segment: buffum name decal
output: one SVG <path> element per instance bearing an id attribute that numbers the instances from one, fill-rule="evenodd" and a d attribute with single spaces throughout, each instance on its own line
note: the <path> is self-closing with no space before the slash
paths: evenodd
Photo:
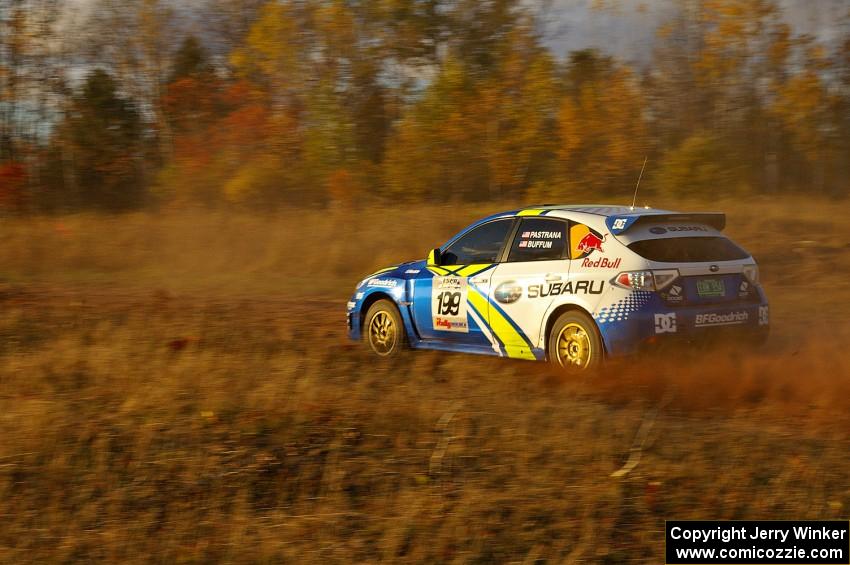
<path id="1" fill-rule="evenodd" d="M 725 314 L 710 313 L 708 314 L 696 314 L 695 323 L 696 328 L 697 327 L 728 325 L 742 324 L 748 322 L 749 314 L 745 311 L 741 311 L 737 312 L 732 312 Z"/>

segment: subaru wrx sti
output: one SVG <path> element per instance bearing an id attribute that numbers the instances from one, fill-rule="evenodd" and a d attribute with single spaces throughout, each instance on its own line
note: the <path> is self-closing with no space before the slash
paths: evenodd
<path id="1" fill-rule="evenodd" d="M 721 213 L 684 213 L 631 207 L 548 205 L 495 214 L 474 223 L 420 260 L 385 268 L 361 280 L 347 306 L 348 336 L 364 342 L 378 356 L 391 356 L 406 348 L 478 353 L 532 360 L 548 360 L 572 373 L 596 369 L 605 359 L 633 355 L 644 348 L 671 340 L 700 341 L 721 332 L 735 332 L 757 344 L 765 340 L 769 326 L 769 304 L 759 280 L 759 268 L 751 255 L 722 233 L 727 218 Z"/>

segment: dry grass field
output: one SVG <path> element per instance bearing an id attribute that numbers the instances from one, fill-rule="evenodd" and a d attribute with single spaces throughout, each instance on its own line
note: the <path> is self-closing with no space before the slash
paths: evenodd
<path id="1" fill-rule="evenodd" d="M 841 213 L 847 203 L 788 199 L 681 203 L 672 207 L 725 210 L 730 234 L 758 257 L 772 308 L 773 335 L 764 352 L 753 354 L 727 347 L 637 360 L 592 379 L 568 381 L 541 364 L 420 351 L 388 363 L 378 362 L 344 339 L 344 304 L 358 279 L 376 268 L 420 256 L 481 214 L 503 208 L 421 207 L 414 210 L 288 211 L 261 217 L 196 211 L 6 219 L 0 220 L 0 562 L 205 562 L 660 563 L 665 518 L 847 518 L 850 513 L 850 323 L 850 226 Z"/>

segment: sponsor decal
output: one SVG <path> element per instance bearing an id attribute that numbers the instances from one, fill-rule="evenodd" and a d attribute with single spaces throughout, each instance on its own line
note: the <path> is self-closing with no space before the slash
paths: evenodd
<path id="1" fill-rule="evenodd" d="M 418 269 L 407 269 L 405 272 L 405 274 L 416 274 L 420 273 L 420 270 Z"/>
<path id="2" fill-rule="evenodd" d="M 656 313 L 654 317 L 655 325 L 655 334 L 670 333 L 677 333 L 677 320 L 676 313 Z"/>
<path id="3" fill-rule="evenodd" d="M 349 311 L 354 309 L 356 305 L 356 303 L 352 301 L 348 301 L 350 302 L 347 302 L 347 308 Z"/>
<path id="4" fill-rule="evenodd" d="M 639 217 L 635 215 L 619 217 L 610 217 L 606 219 L 606 223 L 609 227 L 612 233 L 618 234 L 627 230 L 633 223 L 637 221 Z"/>
<path id="5" fill-rule="evenodd" d="M 662 292 L 662 296 L 667 302 L 672 303 L 679 303 L 684 300 L 683 287 L 678 284 L 674 284 L 665 291 L 667 292 Z"/>
<path id="6" fill-rule="evenodd" d="M 765 305 L 763 306 L 759 306 L 759 319 L 758 321 L 760 326 L 769 325 L 769 306 Z"/>
<path id="7" fill-rule="evenodd" d="M 695 327 L 703 327 L 729 325 L 742 324 L 747 322 L 750 314 L 746 311 L 739 311 L 737 312 L 731 312 L 723 314 L 715 313 L 697 314 L 695 318 Z"/>
<path id="8" fill-rule="evenodd" d="M 666 229 L 671 232 L 676 232 L 695 231 L 706 232 L 710 231 L 708 227 L 702 226 L 668 226 Z"/>
<path id="9" fill-rule="evenodd" d="M 522 286 L 517 285 L 515 281 L 505 281 L 496 288 L 494 292 L 494 297 L 496 301 L 505 304 L 509 304 L 517 301 L 522 295 Z"/>
<path id="10" fill-rule="evenodd" d="M 658 227 L 653 227 L 649 229 L 649 232 L 653 234 L 659 235 L 663 234 L 667 232 L 667 229 L 663 227 L 657 226 Z"/>
<path id="11" fill-rule="evenodd" d="M 455 276 L 433 277 L 432 296 L 432 325 L 434 330 L 468 333 L 467 302 L 467 278 Z"/>
<path id="12" fill-rule="evenodd" d="M 738 292 L 739 298 L 746 298 L 750 296 L 751 292 L 751 287 L 750 282 L 743 278 L 739 286 Z"/>
<path id="13" fill-rule="evenodd" d="M 373 287 L 395 288 L 398 284 L 398 281 L 393 279 L 371 279 L 366 286 Z"/>
<path id="14" fill-rule="evenodd" d="M 586 257 L 582 262 L 582 267 L 587 268 L 598 268 L 615 269 L 619 267 L 621 262 L 621 258 L 613 259 L 609 259 L 605 257 L 602 257 L 595 260 L 592 260 Z"/>
<path id="15" fill-rule="evenodd" d="M 557 296 L 565 294 L 601 294 L 604 287 L 604 281 L 584 281 L 577 281 L 557 282 L 542 284 L 529 285 L 527 294 L 528 298 L 534 298 L 552 296 Z"/>
<path id="16" fill-rule="evenodd" d="M 570 259 L 582 259 L 595 251 L 603 254 L 603 244 L 607 237 L 607 233 L 605 236 L 583 224 L 575 224 L 571 225 L 569 233 L 570 249 Z"/>
<path id="17" fill-rule="evenodd" d="M 438 317 L 434 318 L 434 329 L 438 329 L 446 331 L 454 331 L 468 333 L 468 327 L 467 322 Z"/>
<path id="18" fill-rule="evenodd" d="M 591 231 L 581 239 L 577 245 L 578 251 L 586 255 L 590 254 L 593 251 L 604 252 L 602 245 L 607 237 L 607 234 L 601 237 L 597 232 Z"/>
<path id="19" fill-rule="evenodd" d="M 354 299 L 359 300 L 363 298 L 364 294 L 363 292 L 357 292 Z"/>

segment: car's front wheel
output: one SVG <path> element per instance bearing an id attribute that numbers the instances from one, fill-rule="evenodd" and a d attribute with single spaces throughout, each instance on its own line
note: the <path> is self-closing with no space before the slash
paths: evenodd
<path id="1" fill-rule="evenodd" d="M 363 339 L 371 350 L 376 354 L 383 357 L 388 357 L 396 355 L 406 346 L 405 330 L 398 310 L 391 301 L 383 299 L 375 302 L 368 310 L 365 318 L 363 330 Z"/>
<path id="2" fill-rule="evenodd" d="M 549 337 L 548 350 L 549 360 L 558 367 L 571 374 L 583 374 L 598 368 L 601 364 L 603 357 L 603 349 L 601 337 L 593 320 L 583 312 L 575 311 L 569 311 L 560 315 L 552 326 Z"/>

